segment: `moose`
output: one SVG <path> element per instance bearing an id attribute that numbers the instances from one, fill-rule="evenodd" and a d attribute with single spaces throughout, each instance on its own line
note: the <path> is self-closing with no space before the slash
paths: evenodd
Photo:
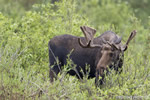
<path id="1" fill-rule="evenodd" d="M 66 35 L 57 36 L 53 38 L 50 40 L 48 45 L 49 49 L 49 57 L 50 69 L 49 74 L 50 78 L 50 82 L 54 82 L 54 78 L 57 78 L 57 74 L 62 70 L 63 66 L 67 64 L 67 55 L 70 54 L 70 58 L 73 62 L 75 65 L 75 70 L 73 69 L 69 70 L 67 73 L 71 75 L 75 75 L 79 78 L 83 78 L 83 72 L 86 73 L 86 65 L 88 64 L 90 67 L 90 71 L 88 77 L 89 78 L 94 78 L 95 76 L 95 82 L 96 86 L 104 84 L 104 75 L 105 77 L 104 71 L 108 71 L 108 68 L 113 69 L 117 72 L 121 73 L 122 69 L 124 55 L 124 51 L 126 51 L 128 47 L 129 42 L 131 41 L 136 34 L 136 30 L 132 31 L 127 41 L 124 45 L 121 42 L 122 38 L 117 35 L 113 32 L 111 31 L 107 31 L 95 38 L 94 37 L 96 30 L 90 27 L 86 26 L 81 26 L 80 28 L 83 33 L 85 37 L 80 37 L 64 34 Z M 56 62 L 57 58 L 59 61 L 59 63 Z M 103 77 L 99 80 L 99 76 Z"/>

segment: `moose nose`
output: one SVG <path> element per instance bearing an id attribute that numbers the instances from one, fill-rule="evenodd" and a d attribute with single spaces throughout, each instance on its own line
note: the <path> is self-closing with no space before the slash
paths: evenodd
<path id="1" fill-rule="evenodd" d="M 104 66 L 100 66 L 100 71 L 99 69 L 100 75 L 103 75 L 103 73 L 106 68 Z"/>
<path id="2" fill-rule="evenodd" d="M 105 70 L 107 68 L 104 66 L 100 66 L 100 70 Z"/>

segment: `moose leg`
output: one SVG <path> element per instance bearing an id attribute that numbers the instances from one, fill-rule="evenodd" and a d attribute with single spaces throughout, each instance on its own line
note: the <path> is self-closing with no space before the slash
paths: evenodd
<path id="1" fill-rule="evenodd" d="M 101 69 L 97 69 L 96 72 L 96 77 L 95 81 L 96 87 L 97 87 L 104 84 L 104 75 L 105 77 L 104 72 L 105 68 L 99 68 Z M 100 75 L 102 78 L 100 80 Z"/>
<path id="2" fill-rule="evenodd" d="M 57 74 L 60 72 L 60 68 L 56 65 L 52 68 L 50 68 L 49 76 L 50 78 L 50 82 L 53 82 L 55 77 L 55 80 L 57 78 Z"/>
<path id="3" fill-rule="evenodd" d="M 49 68 L 50 67 L 49 75 L 51 84 L 54 80 L 54 77 L 56 80 L 57 76 L 57 75 L 61 70 L 60 66 L 61 68 L 61 64 L 56 62 L 55 58 L 54 57 L 50 55 L 50 59 L 49 57 L 50 61 L 49 59 L 50 64 Z"/>
<path id="4" fill-rule="evenodd" d="M 57 60 L 61 62 L 60 60 L 61 56 L 59 55 L 55 55 L 58 53 L 56 51 L 54 52 L 51 50 L 55 48 L 50 48 L 50 44 L 49 46 L 49 59 L 50 67 L 49 65 L 50 69 L 49 74 L 51 84 L 54 80 L 54 77 L 56 79 L 57 78 L 57 74 L 61 71 L 61 68 L 59 68 L 63 65 L 61 63 L 57 62 Z M 57 56 L 58 58 L 59 59 L 56 58 Z"/>

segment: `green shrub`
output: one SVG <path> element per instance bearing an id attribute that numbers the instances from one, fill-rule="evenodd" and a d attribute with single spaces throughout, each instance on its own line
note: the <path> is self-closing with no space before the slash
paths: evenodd
<path id="1" fill-rule="evenodd" d="M 10 18 L 12 17 L 6 17 L 4 13 L 0 13 L 0 80 L 0 99 L 53 99 L 72 99 L 98 100 L 101 99 L 129 99 L 133 98 L 150 99 L 150 65 L 149 61 L 150 57 L 149 52 L 150 48 L 149 44 L 150 34 L 150 29 L 145 27 L 137 18 L 134 14 L 130 6 L 121 1 L 101 0 L 100 1 L 96 0 L 85 1 L 85 0 L 78 1 L 72 0 L 63 0 L 54 4 L 46 3 L 48 4 L 37 4 L 33 5 L 32 11 L 27 11 L 22 17 L 15 19 Z M 83 25 L 92 26 L 98 30 L 96 36 L 103 32 L 107 30 L 111 30 L 123 37 L 123 43 L 125 43 L 129 35 L 132 30 L 137 30 L 137 34 L 133 41 L 130 44 L 127 51 L 125 52 L 125 56 L 123 68 L 123 72 L 117 75 L 113 69 L 110 74 L 105 77 L 105 84 L 99 88 L 95 88 L 95 79 L 88 79 L 86 74 L 82 81 L 73 76 L 67 75 L 65 74 L 68 69 L 68 65 L 73 63 L 68 58 L 68 64 L 63 67 L 62 74 L 58 74 L 58 78 L 52 85 L 49 81 L 49 70 L 48 47 L 48 41 L 55 36 L 65 34 L 69 34 L 77 36 L 83 36 L 81 31 L 79 27 Z M 148 21 L 148 25 L 150 25 L 150 21 Z"/>

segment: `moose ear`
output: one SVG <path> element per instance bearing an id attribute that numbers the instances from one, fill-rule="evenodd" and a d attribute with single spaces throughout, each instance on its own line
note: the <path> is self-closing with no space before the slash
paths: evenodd
<path id="1" fill-rule="evenodd" d="M 128 47 L 129 42 L 134 38 L 137 32 L 136 31 L 135 29 L 134 31 L 132 31 L 125 45 L 121 47 L 122 52 L 123 51 L 126 51 Z"/>

